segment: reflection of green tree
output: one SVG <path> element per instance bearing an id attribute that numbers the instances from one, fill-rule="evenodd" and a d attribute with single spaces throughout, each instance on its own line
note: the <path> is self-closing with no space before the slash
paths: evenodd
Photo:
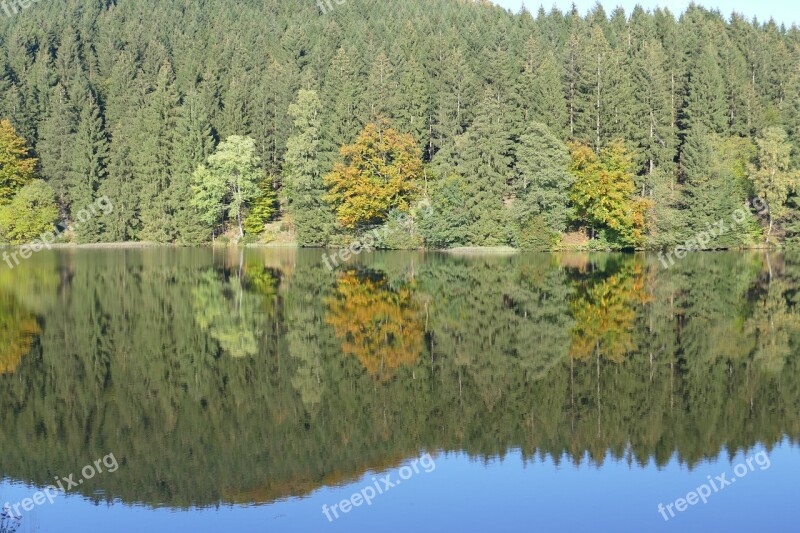
<path id="1" fill-rule="evenodd" d="M 208 331 L 218 343 L 222 351 L 234 357 L 254 356 L 258 350 L 258 340 L 264 331 L 266 319 L 274 308 L 274 299 L 276 295 L 276 280 L 268 270 L 251 266 L 242 272 L 241 276 L 226 277 L 213 270 L 209 270 L 202 274 L 193 293 L 196 324 L 204 331 Z"/>
<path id="2" fill-rule="evenodd" d="M 790 307 L 790 299 L 797 290 L 785 277 L 775 277 L 773 270 L 783 270 L 783 262 L 773 265 L 769 256 L 765 256 L 764 268 L 769 274 L 763 273 L 759 296 L 755 303 L 752 316 L 748 321 L 746 329 L 748 335 L 754 339 L 755 344 L 753 360 L 755 364 L 771 373 L 780 373 L 792 352 L 791 339 L 800 332 L 800 315 L 797 307 Z"/>
<path id="3" fill-rule="evenodd" d="M 287 292 L 285 305 L 287 334 L 286 338 L 289 355 L 296 361 L 296 372 L 290 382 L 299 395 L 306 410 L 317 413 L 332 377 L 323 367 L 323 354 L 336 353 L 339 343 L 325 323 L 326 308 L 320 303 L 328 294 L 323 292 L 322 288 L 333 284 L 333 273 L 326 269 L 318 257 L 300 254 L 297 259 L 296 273 L 290 281 L 290 287 Z"/>

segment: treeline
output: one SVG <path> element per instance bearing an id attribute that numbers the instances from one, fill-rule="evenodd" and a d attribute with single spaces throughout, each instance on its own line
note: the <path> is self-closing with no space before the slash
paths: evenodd
<path id="1" fill-rule="evenodd" d="M 38 172 L 50 188 L 62 223 L 70 224 L 76 212 L 103 195 L 113 201 L 114 214 L 80 227 L 79 241 L 204 242 L 236 225 L 239 235 L 260 233 L 275 219 L 303 245 L 346 242 L 375 225 L 391 225 L 384 247 L 504 245 L 539 249 L 574 242 L 603 247 L 663 247 L 681 243 L 759 197 L 770 206 L 707 246 L 730 247 L 797 241 L 800 231 L 798 196 L 800 149 L 800 35 L 797 30 L 692 6 L 678 18 L 666 10 L 606 13 L 600 5 L 587 14 L 554 10 L 513 14 L 484 3 L 435 0 L 396 2 L 354 0 L 324 12 L 307 0 L 102 1 L 53 0 L 33 6 L 5 22 L 0 32 L 0 110 L 38 158 Z M 338 162 L 347 181 L 382 182 L 358 166 L 359 140 L 371 127 L 387 127 L 413 140 L 422 172 L 402 172 L 394 190 L 376 189 L 379 197 L 399 199 L 348 206 L 365 215 L 354 221 L 341 213 L 344 190 L 331 197 Z M 246 196 L 223 186 L 198 199 L 197 190 L 224 179 L 197 171 L 232 136 L 253 144 L 247 164 L 259 170 Z M 396 218 L 421 198 L 431 201 L 433 215 L 399 223 Z M 392 147 L 374 154 L 389 160 Z M 40 182 L 34 198 L 45 195 Z M 20 200 L 17 212 L 32 203 Z"/>

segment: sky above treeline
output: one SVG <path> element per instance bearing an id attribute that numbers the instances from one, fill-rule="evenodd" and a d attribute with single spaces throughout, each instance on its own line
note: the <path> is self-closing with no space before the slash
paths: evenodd
<path id="1" fill-rule="evenodd" d="M 761 21 L 766 21 L 773 17 L 778 24 L 783 23 L 789 26 L 800 23 L 800 3 L 796 0 L 774 0 L 758 2 L 751 0 L 710 0 L 694 2 L 710 9 L 719 9 L 723 14 L 728 15 L 735 11 L 744 15 L 748 19 L 756 17 Z M 542 4 L 546 9 L 555 6 L 563 11 L 568 11 L 574 2 L 580 12 L 584 14 L 596 5 L 597 0 L 494 0 L 497 4 L 517 12 L 524 3 L 530 11 L 536 11 Z M 617 6 L 623 7 L 627 14 L 631 12 L 636 5 L 640 4 L 644 8 L 650 10 L 660 6 L 667 7 L 676 15 L 684 11 L 690 4 L 691 0 L 674 0 L 657 2 L 644 0 L 613 0 L 600 2 L 608 14 Z"/>

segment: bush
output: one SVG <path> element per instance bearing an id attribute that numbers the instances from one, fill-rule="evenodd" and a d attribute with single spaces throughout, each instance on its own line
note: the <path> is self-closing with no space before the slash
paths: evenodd
<path id="1" fill-rule="evenodd" d="M 32 241 L 47 232 L 53 231 L 53 227 L 58 220 L 58 209 L 54 199 L 56 195 L 50 185 L 43 181 L 36 179 L 22 187 L 13 198 L 9 204 L 0 207 L 0 233 L 4 240 L 12 244 L 21 244 Z"/>
<path id="2" fill-rule="evenodd" d="M 525 222 L 519 225 L 514 232 L 512 240 L 512 245 L 517 248 L 524 250 L 537 251 L 550 251 L 558 241 L 558 235 L 548 228 L 542 218 L 538 216 L 533 216 Z"/>

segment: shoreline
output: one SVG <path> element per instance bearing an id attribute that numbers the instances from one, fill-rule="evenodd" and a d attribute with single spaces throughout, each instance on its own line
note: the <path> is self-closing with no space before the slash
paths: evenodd
<path id="1" fill-rule="evenodd" d="M 217 243 L 183 244 L 170 243 L 142 242 L 87 243 L 83 244 L 69 243 L 55 243 L 46 248 L 57 250 L 82 249 L 135 249 L 158 248 L 225 248 L 278 249 L 337 250 L 347 248 L 336 246 L 302 248 L 293 242 L 275 243 L 221 244 Z M 433 252 L 457 255 L 489 254 L 496 255 L 505 254 L 509 255 L 525 253 L 548 253 L 552 254 L 581 252 L 588 253 L 661 253 L 665 249 L 651 248 L 618 250 L 612 249 L 591 249 L 587 247 L 565 247 L 548 250 L 527 250 L 505 246 L 464 246 L 452 248 L 378 249 L 374 251 L 387 252 L 397 251 L 416 252 Z M 759 245 L 746 247 L 687 250 L 687 253 L 737 251 L 784 251 L 798 249 L 798 246 L 780 246 Z M 8 244 L 0 244 L 0 250 L 18 250 L 31 244 L 14 245 Z"/>

